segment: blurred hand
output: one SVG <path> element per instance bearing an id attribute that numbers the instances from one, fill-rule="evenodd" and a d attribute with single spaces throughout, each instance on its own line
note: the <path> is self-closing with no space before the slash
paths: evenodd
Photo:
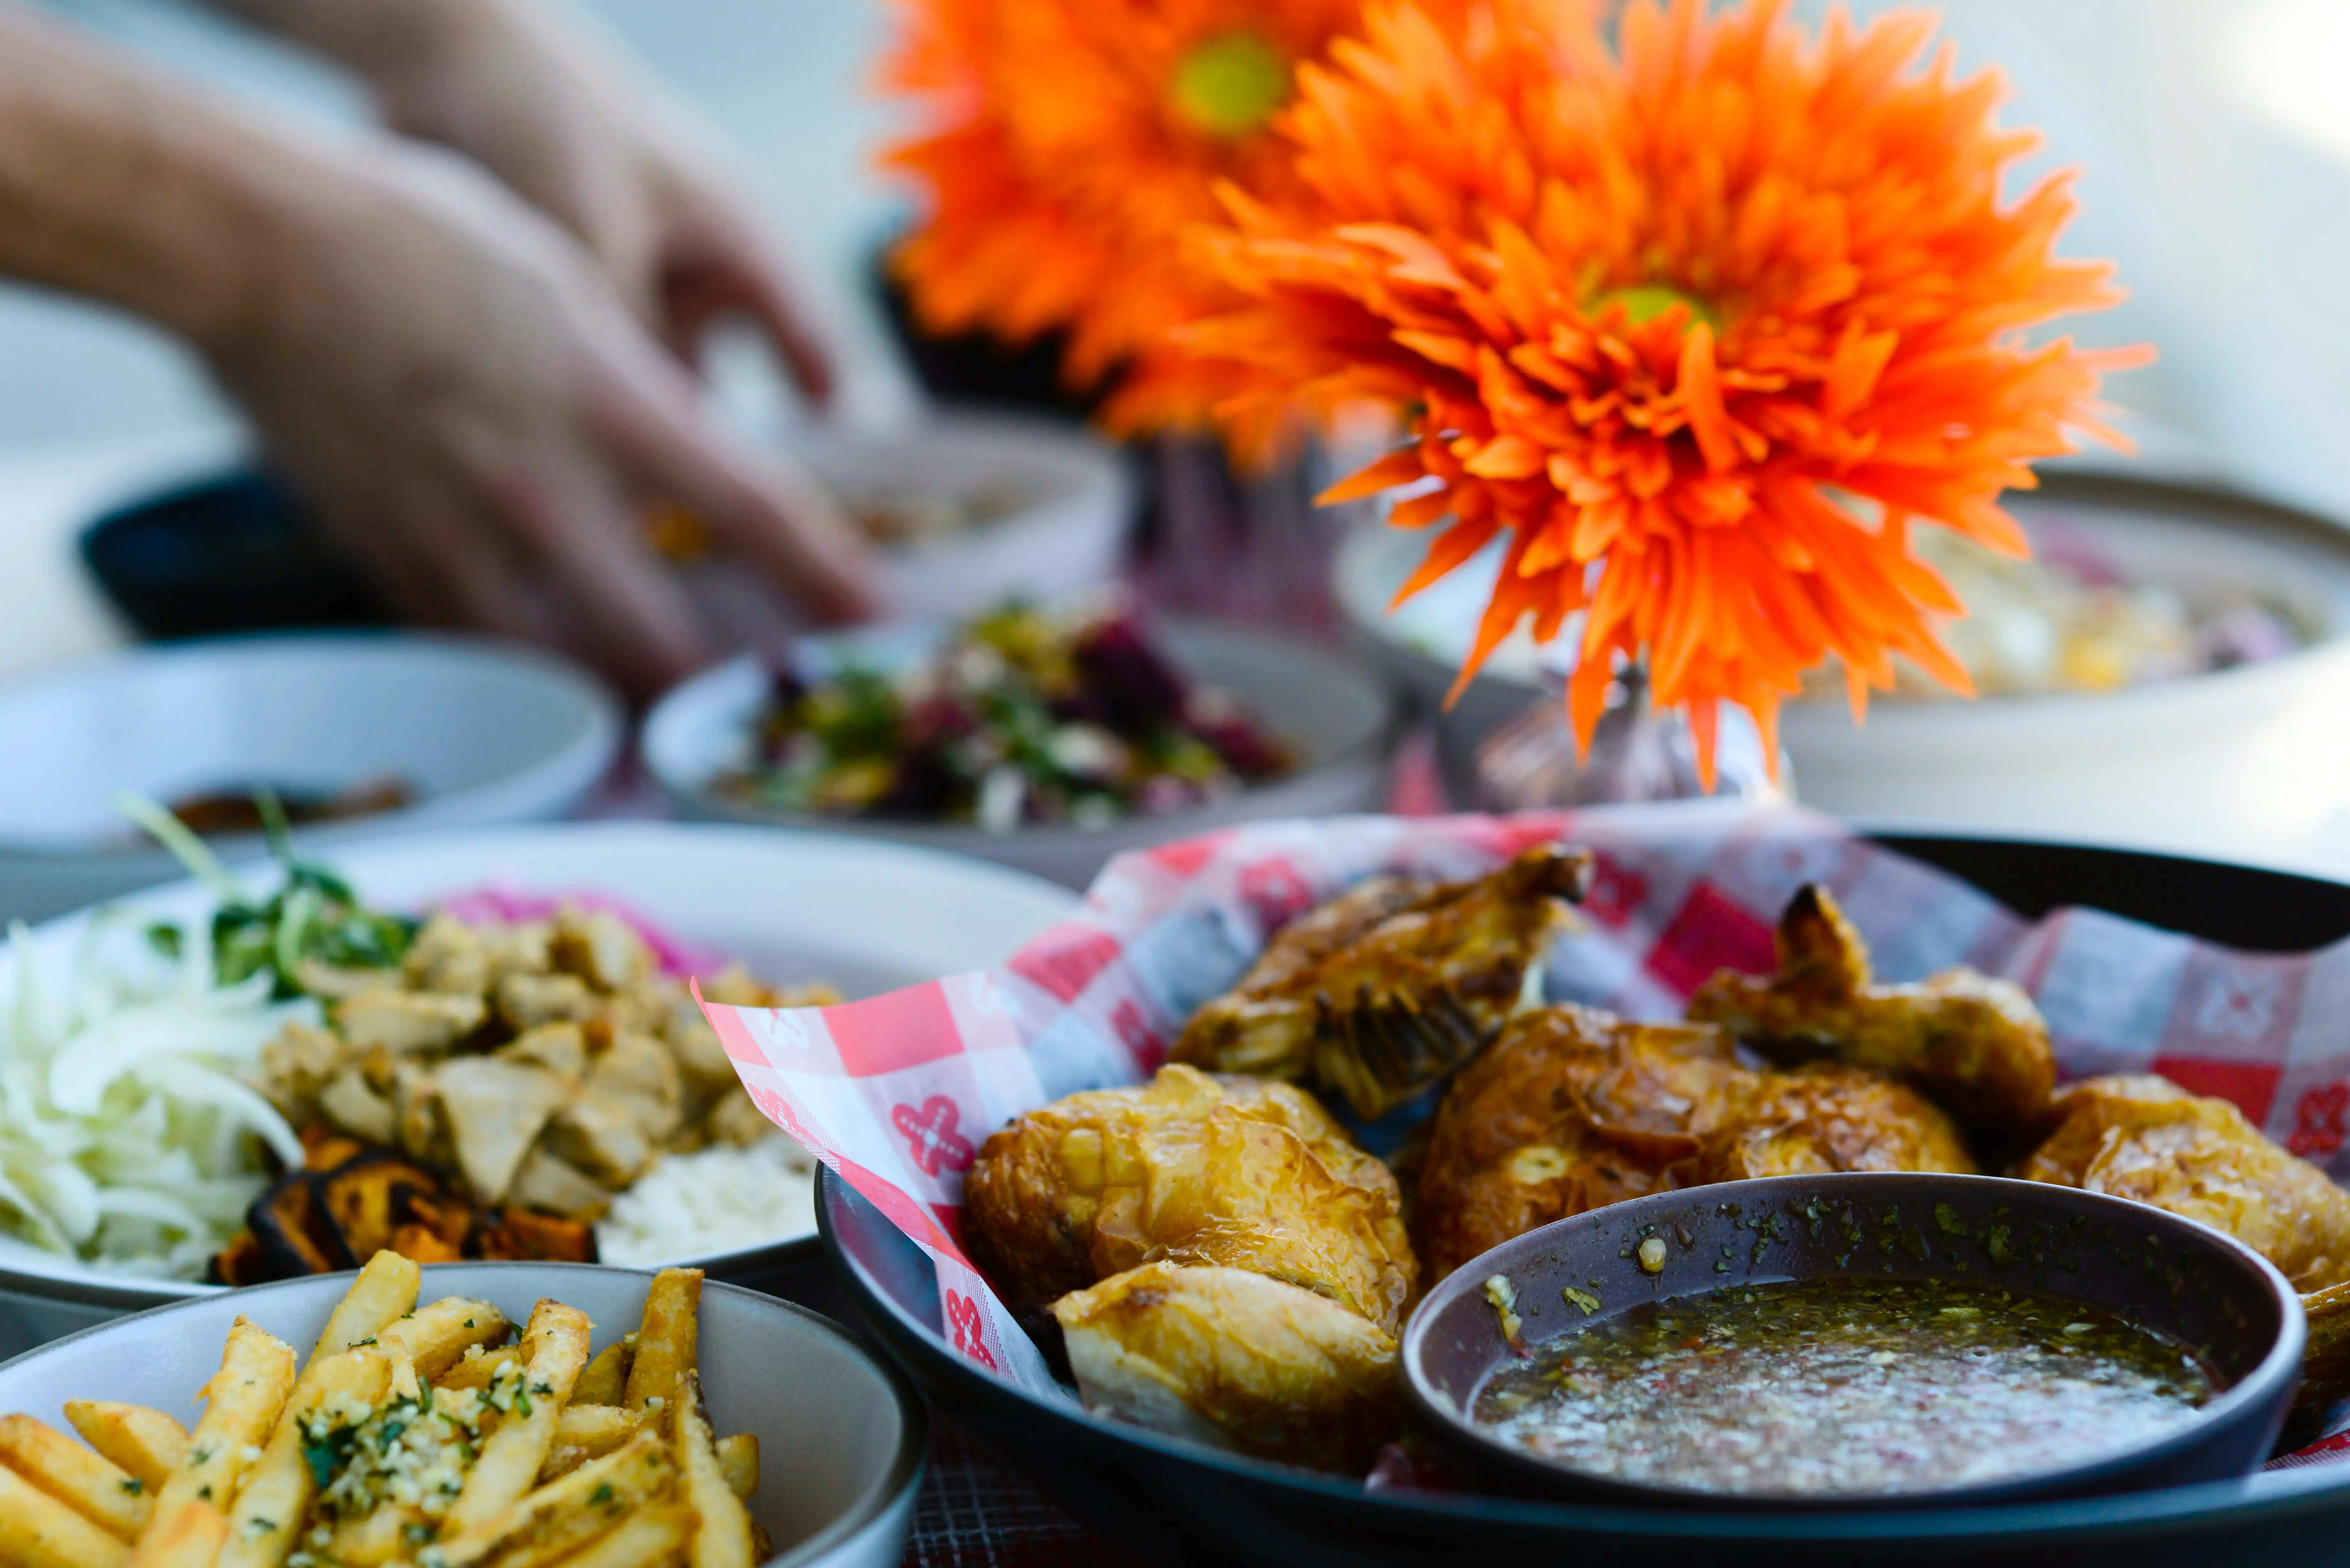
<path id="1" fill-rule="evenodd" d="M 872 607 L 861 546 L 827 499 L 789 469 L 732 444 L 702 420 L 689 375 L 645 332 L 589 252 L 472 166 L 433 151 L 381 144 L 322 161 L 326 174 L 272 207 L 279 220 L 252 242 L 263 259 L 252 305 L 203 343 L 219 376 L 252 415 L 276 462 L 328 531 L 373 576 L 402 615 L 431 623 L 494 629 L 565 647 L 641 696 L 683 676 L 709 653 L 688 600 L 647 542 L 642 520 L 652 504 L 672 502 L 696 512 L 716 539 L 824 616 L 855 616 Z M 641 248 L 646 286 L 671 291 L 681 278 L 733 276 L 708 251 L 694 273 L 684 205 L 652 211 L 621 200 L 618 214 L 598 206 L 605 244 Z M 672 331 L 710 294 L 670 308 Z"/>
<path id="2" fill-rule="evenodd" d="M 743 198 L 691 133 L 585 34 L 536 0 L 440 0 L 432 44 L 374 76 L 382 109 L 393 129 L 463 151 L 572 232 L 599 262 L 629 308 L 682 358 L 691 358 L 703 330 L 716 316 L 739 313 L 764 331 L 807 393 L 821 400 L 832 383 L 830 358 L 818 324 L 795 287 L 788 260 Z"/>

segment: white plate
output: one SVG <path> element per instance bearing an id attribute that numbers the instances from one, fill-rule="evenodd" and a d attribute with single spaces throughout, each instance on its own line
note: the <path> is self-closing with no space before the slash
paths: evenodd
<path id="1" fill-rule="evenodd" d="M 416 911 L 442 898 L 493 885 L 532 896 L 600 894 L 618 900 L 681 940 L 721 951 L 772 982 L 824 979 L 858 996 L 996 964 L 1029 937 L 1074 912 L 1077 900 L 1066 890 L 1007 869 L 921 849 L 840 836 L 717 826 L 623 823 L 552 826 L 388 841 L 316 857 L 346 877 L 369 905 Z M 116 1314 L 216 1290 L 212 1286 L 126 1275 L 0 1237 L 0 1345 L 31 1344 Z M 112 905 L 144 920 L 208 917 L 216 901 L 202 886 L 183 881 Z M 44 976 L 61 975 L 91 910 L 45 924 L 34 933 L 36 963 Z M 761 1248 L 670 1261 L 698 1264 L 723 1277 L 772 1267 L 779 1246 L 811 1247 L 813 1230 Z M 273 888 L 274 871 L 244 872 L 248 886 Z M 14 975 L 0 974 L 0 1006 L 14 992 Z"/>
<path id="2" fill-rule="evenodd" d="M 895 1568 L 902 1551 L 922 1472 L 924 1425 L 920 1406 L 903 1381 L 827 1320 L 791 1304 L 712 1282 L 701 1295 L 697 1357 L 713 1424 L 721 1434 L 747 1430 L 759 1439 L 760 1480 L 749 1507 L 779 1548 L 773 1568 Z M 232 1319 L 245 1315 L 306 1356 L 353 1277 L 345 1273 L 255 1287 L 224 1299 L 187 1302 L 96 1328 L 0 1365 L 0 1412 L 22 1412 L 71 1435 L 61 1407 L 70 1398 L 110 1399 L 161 1409 L 192 1428 L 200 1413 L 195 1392 L 216 1370 Z M 599 1350 L 640 1322 L 649 1274 L 581 1265 L 483 1262 L 426 1268 L 420 1301 L 458 1294 L 491 1302 L 519 1324 L 542 1296 L 586 1312 L 596 1326 L 590 1348 Z"/>
<path id="3" fill-rule="evenodd" d="M 1155 627 L 1170 656 L 1189 676 L 1235 696 L 1263 730 L 1300 755 L 1296 772 L 1211 804 L 1163 815 L 1129 817 L 1100 828 L 1027 827 L 995 835 L 972 826 L 762 811 L 715 793 L 712 781 L 749 760 L 753 726 L 770 689 L 764 662 L 748 656 L 706 671 L 666 695 L 647 721 L 641 742 L 646 764 L 683 815 L 711 820 L 774 824 L 893 840 L 986 859 L 1083 889 L 1112 856 L 1240 823 L 1350 814 L 1378 809 L 1394 722 L 1394 697 L 1384 682 L 1338 656 L 1295 638 L 1237 624 L 1167 619 Z M 795 646 L 816 670 L 852 659 L 879 669 L 901 668 L 933 646 L 941 630 L 934 626 L 894 628 L 804 639 Z"/>
<path id="4" fill-rule="evenodd" d="M 982 612 L 1010 595 L 1046 599 L 1112 581 L 1122 565 L 1138 491 L 1125 454 L 1097 435 L 1048 420 L 997 414 L 947 413 L 881 433 L 833 425 L 795 432 L 784 445 L 817 479 L 849 504 L 900 497 L 961 497 L 993 492 L 1016 495 L 1020 503 L 999 516 L 941 535 L 879 545 L 874 553 L 881 596 L 893 619 L 960 618 Z M 765 649 L 811 628 L 803 614 L 767 580 L 723 555 L 687 568 L 683 578 L 728 649 Z"/>
<path id="5" fill-rule="evenodd" d="M 176 877 L 177 862 L 134 834 L 111 808 L 112 796 L 126 790 L 165 803 L 192 791 L 258 784 L 334 791 L 389 774 L 411 784 L 420 798 L 399 811 L 306 829 L 304 842 L 323 850 L 390 834 L 553 819 L 568 812 L 608 769 L 624 736 L 618 702 L 583 670 L 543 651 L 484 639 L 380 633 L 269 635 L 136 649 L 0 687 L 0 753 L 19 763 L 0 772 L 0 918 L 41 919 Z M 258 836 L 221 838 L 215 847 L 232 861 L 262 853 Z"/>

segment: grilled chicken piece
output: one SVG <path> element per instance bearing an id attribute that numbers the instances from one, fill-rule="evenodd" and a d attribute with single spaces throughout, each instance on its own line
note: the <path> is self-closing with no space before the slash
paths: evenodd
<path id="1" fill-rule="evenodd" d="M 1374 878 L 1302 917 L 1278 933 L 1236 988 L 1195 1012 L 1170 1053 L 1176 1062 L 1218 1071 L 1255 1073 L 1303 1083 L 1343 1098 L 1359 1116 L 1374 1118 L 1444 1076 L 1485 1046 L 1503 1023 L 1538 992 L 1543 956 L 1573 919 L 1568 906 L 1587 889 L 1592 864 L 1588 852 L 1553 844 L 1528 849 L 1490 876 L 1457 884 Z"/>
<path id="2" fill-rule="evenodd" d="M 1544 1223 L 1651 1192 L 1757 1175 L 1891 1169 L 1971 1171 L 1975 1167 L 1951 1118 L 1907 1086 L 1863 1070 L 1820 1063 L 1784 1073 L 1754 1070 L 1742 1064 L 1728 1033 L 1710 1025 L 1639 1025 L 1596 1010 L 1559 1005 L 1514 1019 L 1491 1048 L 1456 1077 L 1433 1119 L 1415 1191 L 1411 1232 L 1429 1280 L 1440 1279 L 1480 1253 Z"/>
<path id="3" fill-rule="evenodd" d="M 403 1056 L 437 1055 L 451 1050 L 478 1029 L 487 1013 L 479 996 L 402 992 L 380 989 L 365 992 L 338 1004 L 334 1019 L 351 1049 L 361 1054 L 378 1047 Z"/>
<path id="4" fill-rule="evenodd" d="M 2017 1176 L 2137 1199 L 2224 1231 L 2262 1254 L 2304 1293 L 2350 1282 L 2350 1197 L 2321 1170 L 2270 1141 L 2227 1100 L 2197 1096 L 2159 1075 L 2097 1076 L 2069 1085 L 2054 1097 L 2055 1131 L 2014 1171 Z"/>
<path id="5" fill-rule="evenodd" d="M 490 1056 L 452 1058 L 432 1070 L 442 1110 L 447 1121 L 458 1168 L 476 1202 L 487 1205 L 504 1201 L 518 1170 L 552 1116 L 574 1096 L 573 1085 L 542 1067 Z"/>
<path id="6" fill-rule="evenodd" d="M 1633 1024 L 1596 1010 L 1560 1005 L 1523 1015 L 1508 1024 L 1493 1045 L 1456 1076 L 1433 1118 L 1414 1194 L 1411 1234 L 1431 1282 L 1492 1246 L 1552 1220 L 1684 1183 L 1676 1175 L 1695 1166 L 1706 1135 L 1736 1118 L 1756 1090 L 1756 1075 L 1739 1063 L 1730 1036 L 1713 1028 Z"/>
<path id="7" fill-rule="evenodd" d="M 1764 1177 L 1857 1171 L 1922 1171 L 1973 1174 L 1977 1168 L 1959 1128 L 1950 1116 L 1907 1085 L 1865 1070 L 1823 1062 L 1762 1075 L 1755 1093 L 1739 1114 L 1707 1137 L 1694 1179 L 1700 1184 Z"/>
<path id="8" fill-rule="evenodd" d="M 973 1257 L 1017 1314 L 1030 1314 L 1064 1294 L 1148 1262 L 1161 1261 L 1244 1268 L 1317 1292 L 1394 1333 L 1417 1276 L 1399 1216 L 1399 1194 L 1387 1168 L 1352 1145 L 1308 1094 L 1263 1078 L 1213 1076 L 1171 1064 L 1147 1085 L 1081 1093 L 1026 1114 L 987 1140 L 965 1180 L 965 1233 Z"/>
<path id="9" fill-rule="evenodd" d="M 2054 1059 L 2045 1023 L 2022 988 L 1962 967 L 1944 971 L 1918 984 L 1884 985 L 1873 981 L 1866 947 L 1827 891 L 1808 884 L 1788 904 L 1776 932 L 1778 971 L 1769 978 L 1721 971 L 1700 987 L 1687 1010 L 1692 1021 L 1719 1024 L 1745 1043 L 1778 1059 L 1816 1054 L 1904 1078 L 1972 1126 L 2022 1130 L 2041 1122 L 2054 1084 Z"/>
<path id="10" fill-rule="evenodd" d="M 1398 1417 L 1394 1335 L 1322 1295 L 1244 1270 L 1159 1262 L 1144 1265 L 1063 1297 L 1053 1306 L 1086 1407 L 1253 1457 L 1358 1473 L 1394 1430 Z"/>

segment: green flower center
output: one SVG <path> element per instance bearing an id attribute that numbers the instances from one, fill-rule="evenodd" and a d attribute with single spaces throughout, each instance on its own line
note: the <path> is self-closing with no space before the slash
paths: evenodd
<path id="1" fill-rule="evenodd" d="M 1718 330 L 1721 325 L 1718 314 L 1709 302 L 1668 285 L 1652 283 L 1628 286 L 1605 291 L 1594 297 L 1590 312 L 1596 316 L 1613 306 L 1620 306 L 1632 325 L 1643 325 L 1677 306 L 1687 307 L 1691 323 L 1702 320 Z"/>
<path id="2" fill-rule="evenodd" d="M 1211 135 L 1234 139 L 1261 128 L 1282 106 L 1290 95 L 1292 70 L 1280 51 L 1253 32 L 1233 32 L 1209 38 L 1184 55 L 1176 67 L 1171 88 L 1175 109 L 1189 123 Z"/>

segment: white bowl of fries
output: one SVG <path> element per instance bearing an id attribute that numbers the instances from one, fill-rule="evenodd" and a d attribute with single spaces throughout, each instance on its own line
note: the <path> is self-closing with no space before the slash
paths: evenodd
<path id="1" fill-rule="evenodd" d="M 683 1270 L 654 1275 L 579 1265 L 494 1262 L 418 1267 L 386 1252 L 356 1275 L 316 1276 L 176 1304 L 85 1331 L 0 1365 L 0 1562 L 64 1568 L 304 1568 L 398 1562 L 436 1568 L 889 1568 L 899 1561 L 922 1469 L 924 1417 L 905 1383 L 821 1316 Z"/>

